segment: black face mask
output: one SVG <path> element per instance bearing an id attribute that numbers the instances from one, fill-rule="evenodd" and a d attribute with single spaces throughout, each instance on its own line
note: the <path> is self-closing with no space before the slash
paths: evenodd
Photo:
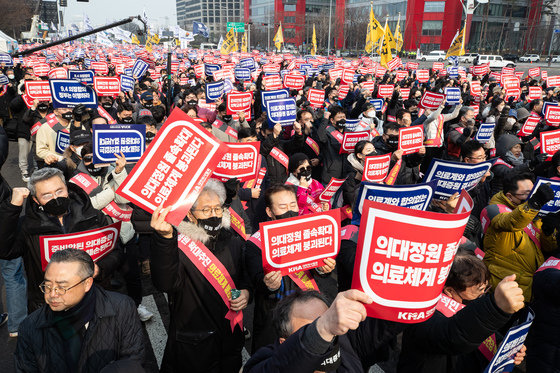
<path id="1" fill-rule="evenodd" d="M 228 122 L 232 120 L 232 115 L 223 115 L 223 120 L 227 122 Z"/>
<path id="2" fill-rule="evenodd" d="M 61 216 L 65 214 L 68 210 L 69 204 L 69 197 L 58 197 L 50 200 L 44 205 L 42 206 L 44 211 L 49 214 L 53 216 Z"/>
<path id="3" fill-rule="evenodd" d="M 148 132 L 150 131 L 146 132 L 146 140 L 148 143 L 152 141 L 155 136 L 156 135 L 152 132 Z"/>
<path id="4" fill-rule="evenodd" d="M 300 179 L 304 176 L 307 180 L 311 179 L 312 170 L 311 166 L 309 166 L 305 168 L 300 170 L 297 175 L 298 179 Z"/>
<path id="5" fill-rule="evenodd" d="M 145 108 L 149 109 L 153 107 L 153 102 L 151 101 L 149 101 L 145 103 L 144 106 Z"/>
<path id="6" fill-rule="evenodd" d="M 386 142 L 389 148 L 392 149 L 396 150 L 398 148 L 399 136 L 397 135 L 392 135 L 390 136 L 389 136 Z"/>
<path id="7" fill-rule="evenodd" d="M 89 173 L 93 176 L 98 176 L 102 174 L 103 172 L 107 167 L 102 167 L 96 168 L 93 163 L 90 164 L 85 166 Z"/>
<path id="8" fill-rule="evenodd" d="M 289 218 L 297 217 L 299 214 L 300 213 L 290 210 L 280 215 L 275 215 L 276 220 L 284 219 Z"/>
<path id="9" fill-rule="evenodd" d="M 222 217 L 220 217 L 214 216 L 209 218 L 203 219 L 198 219 L 198 225 L 204 229 L 210 236 L 215 237 L 218 235 L 219 231 L 222 227 Z"/>
<path id="10" fill-rule="evenodd" d="M 125 117 L 121 119 L 121 122 L 124 124 L 132 124 L 133 122 L 133 118 L 131 117 Z"/>
<path id="11" fill-rule="evenodd" d="M 102 107 L 106 110 L 110 110 L 112 108 L 113 104 L 109 102 L 104 102 L 106 103 L 102 103 Z"/>
<path id="12" fill-rule="evenodd" d="M 198 101 L 196 100 L 190 100 L 186 102 L 190 105 L 197 105 L 198 103 Z"/>
<path id="13" fill-rule="evenodd" d="M 63 113 L 62 112 L 61 117 L 64 119 L 68 121 L 72 120 L 73 119 L 73 115 L 72 112 L 65 112 L 67 113 Z"/>
<path id="14" fill-rule="evenodd" d="M 48 105 L 46 104 L 39 104 L 37 107 L 38 110 L 42 112 L 44 112 L 48 110 Z"/>

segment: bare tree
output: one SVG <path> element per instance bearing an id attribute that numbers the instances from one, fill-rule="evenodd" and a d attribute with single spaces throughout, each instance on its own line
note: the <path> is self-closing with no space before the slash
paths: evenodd
<path id="1" fill-rule="evenodd" d="M 31 23 L 31 18 L 33 15 L 33 11 L 37 5 L 37 1 L 27 0 L 0 0 L 0 8 L 2 11 L 2 15 L 0 18 L 0 30 L 16 39 L 20 39 L 20 32 L 23 31 L 29 30 Z"/>

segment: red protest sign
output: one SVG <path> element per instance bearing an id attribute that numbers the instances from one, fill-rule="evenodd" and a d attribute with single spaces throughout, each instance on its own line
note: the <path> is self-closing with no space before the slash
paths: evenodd
<path id="1" fill-rule="evenodd" d="M 345 86 L 341 86 L 338 91 L 338 96 L 340 100 L 342 100 L 346 97 L 349 92 L 349 88 L 351 88 L 347 85 L 343 85 Z"/>
<path id="2" fill-rule="evenodd" d="M 350 84 L 353 82 L 354 76 L 354 70 L 350 69 L 343 69 L 343 71 L 341 79 L 343 83 Z"/>
<path id="3" fill-rule="evenodd" d="M 415 62 L 407 62 L 406 65 L 406 69 L 409 70 L 417 70 L 419 66 L 419 63 Z"/>
<path id="4" fill-rule="evenodd" d="M 554 155 L 560 148 L 560 130 L 554 130 L 552 131 L 540 132 L 541 153 L 545 153 L 550 155 Z"/>
<path id="5" fill-rule="evenodd" d="M 359 141 L 365 140 L 369 140 L 370 135 L 370 131 L 361 131 L 357 132 L 345 132 L 343 135 L 342 145 L 340 149 L 340 154 L 347 153 L 353 153 L 356 145 Z"/>
<path id="6" fill-rule="evenodd" d="M 390 167 L 391 153 L 383 155 L 377 156 L 372 156 L 366 157 L 365 162 L 363 174 L 362 181 L 378 182 L 382 182 L 386 177 Z"/>
<path id="7" fill-rule="evenodd" d="M 526 120 L 524 124 L 520 130 L 517 135 L 520 136 L 527 136 L 531 135 L 541 119 L 540 117 L 535 115 L 530 115 Z"/>
<path id="8" fill-rule="evenodd" d="M 404 70 L 399 70 L 397 71 L 396 72 L 396 76 L 397 80 L 401 80 L 405 79 L 408 75 L 408 71 Z"/>
<path id="9" fill-rule="evenodd" d="M 520 86 L 520 79 L 515 76 L 502 75 L 501 79 L 503 87 L 507 90 L 512 89 L 519 88 Z"/>
<path id="10" fill-rule="evenodd" d="M 283 88 L 282 82 L 280 76 L 278 75 L 271 75 L 269 76 L 264 76 L 263 78 L 263 82 L 265 86 L 265 90 L 278 90 Z"/>
<path id="11" fill-rule="evenodd" d="M 105 62 L 99 62 L 93 61 L 95 62 L 91 62 L 91 68 L 96 71 L 95 72 L 99 74 L 104 75 L 108 74 L 108 64 Z"/>
<path id="12" fill-rule="evenodd" d="M 421 83 L 425 83 L 429 81 L 429 76 L 430 78 L 429 71 L 430 70 L 422 69 L 421 70 L 417 70 L 416 73 L 417 80 Z"/>
<path id="13" fill-rule="evenodd" d="M 308 94 L 307 98 L 313 108 L 321 108 L 324 103 L 325 92 L 326 91 L 317 89 L 311 88 L 310 88 L 308 92 Z"/>
<path id="14" fill-rule="evenodd" d="M 375 83 L 372 81 L 366 81 L 362 83 L 362 88 L 367 90 L 372 93 L 375 87 Z"/>
<path id="15" fill-rule="evenodd" d="M 453 212 L 453 213 L 457 214 L 458 213 L 463 213 L 465 212 L 470 213 L 474 207 L 474 202 L 472 198 L 468 192 L 464 189 L 462 189 L 460 195 L 458 196 L 458 200 Z"/>
<path id="16" fill-rule="evenodd" d="M 482 64 L 484 65 L 480 65 L 474 66 L 473 71 L 474 74 L 477 75 L 484 75 L 488 73 L 489 71 L 489 66 L 486 64 Z"/>
<path id="17" fill-rule="evenodd" d="M 530 77 L 537 77 L 541 75 L 541 71 L 540 67 L 536 67 L 534 68 L 530 68 L 528 71 L 529 78 Z"/>
<path id="18" fill-rule="evenodd" d="M 235 178 L 241 181 L 253 180 L 256 176 L 259 170 L 260 156 L 260 142 L 250 142 L 246 143 L 225 143 L 229 149 L 224 155 L 214 171 L 213 176 L 223 181 Z"/>
<path id="19" fill-rule="evenodd" d="M 443 214 L 416 210 L 365 200 L 360 226 L 368 229 L 360 229 L 353 275 L 352 288 L 363 291 L 373 299 L 373 303 L 366 306 L 368 316 L 403 323 L 417 323 L 427 320 L 433 315 L 457 250 L 470 213 L 454 214 Z"/>
<path id="20" fill-rule="evenodd" d="M 166 220 L 172 224 L 178 225 L 186 215 L 208 179 L 227 150 L 226 146 L 179 109 L 175 109 L 159 131 L 149 147 L 117 191 L 119 195 L 151 213 L 159 206 L 163 204 L 163 208 L 172 206 Z"/>
<path id="21" fill-rule="evenodd" d="M 538 86 L 531 86 L 529 87 L 528 88 L 528 96 L 530 100 L 539 99 L 543 98 L 542 97 L 542 87 Z"/>
<path id="22" fill-rule="evenodd" d="M 548 87 L 560 87 L 560 75 L 556 75 L 558 76 L 549 76 L 546 78 Z M 543 72 L 544 74 L 544 71 Z"/>
<path id="23" fill-rule="evenodd" d="M 560 124 L 560 106 L 557 106 L 547 105 L 544 117 L 548 124 L 554 126 L 559 126 Z"/>
<path id="24" fill-rule="evenodd" d="M 59 68 L 55 68 L 49 71 L 48 76 L 49 79 L 66 79 L 68 78 L 67 74 L 67 70 L 63 67 L 57 67 Z"/>
<path id="25" fill-rule="evenodd" d="M 94 88 L 99 96 L 109 96 L 118 95 L 120 92 L 120 79 L 117 77 L 104 77 L 94 76 Z"/>
<path id="26" fill-rule="evenodd" d="M 336 257 L 340 247 L 340 209 L 325 212 L 305 215 L 299 217 L 268 222 L 260 223 L 260 234 L 262 241 L 262 259 L 265 272 L 280 271 L 284 275 L 323 266 L 323 259 Z"/>
<path id="27" fill-rule="evenodd" d="M 423 145 L 423 140 L 424 134 L 422 125 L 417 125 L 419 126 L 415 126 L 400 128 L 399 133 L 399 142 L 398 149 L 403 151 L 403 154 L 411 154 L 417 152 Z"/>
<path id="28" fill-rule="evenodd" d="M 346 179 L 341 179 L 331 178 L 330 182 L 329 183 L 323 191 L 317 198 L 318 201 L 325 202 L 329 202 L 331 199 L 336 193 Z"/>
<path id="29" fill-rule="evenodd" d="M 395 86 L 391 84 L 389 85 L 379 85 L 378 88 L 378 96 L 381 97 L 385 98 L 386 97 L 391 97 L 393 93 L 394 87 Z"/>
<path id="30" fill-rule="evenodd" d="M 199 65 L 194 65 L 195 76 L 198 78 L 202 77 L 204 73 L 205 68 L 204 64 L 197 64 Z"/>
<path id="31" fill-rule="evenodd" d="M 292 74 L 288 74 L 284 76 L 284 86 L 285 88 L 296 89 L 300 90 L 299 89 L 303 88 L 303 87 L 305 83 L 305 77 L 301 75 Z"/>
<path id="32" fill-rule="evenodd" d="M 33 73 L 37 76 L 47 76 L 50 70 L 50 65 L 46 63 L 38 63 L 33 66 Z"/>
<path id="33" fill-rule="evenodd" d="M 410 94 L 410 88 L 401 88 L 400 90 L 401 96 L 403 100 L 407 100 L 409 98 Z"/>
<path id="34" fill-rule="evenodd" d="M 479 97 L 481 93 L 481 90 L 480 81 L 471 81 L 470 86 L 470 92 L 472 96 Z"/>
<path id="35" fill-rule="evenodd" d="M 245 112 L 250 114 L 253 96 L 253 92 L 231 92 L 227 94 L 227 104 L 226 106 L 227 110 L 227 114 L 230 115 L 236 114 L 241 111 Z"/>
<path id="36" fill-rule="evenodd" d="M 341 68 L 334 68 L 329 70 L 329 75 L 331 80 L 334 81 L 342 77 L 343 71 L 343 69 Z"/>
<path id="37" fill-rule="evenodd" d="M 520 88 L 509 88 L 511 89 L 506 89 L 505 96 L 505 98 L 506 102 L 509 98 L 509 97 L 513 97 L 515 99 L 513 100 L 518 100 L 521 94 L 521 92 Z"/>
<path id="38" fill-rule="evenodd" d="M 116 244 L 119 237 L 121 221 L 104 227 L 81 232 L 57 235 L 40 236 L 41 259 L 43 272 L 44 271 L 52 255 L 58 251 L 70 248 L 81 250 L 87 252 L 95 262 L 112 251 Z"/>
<path id="39" fill-rule="evenodd" d="M 45 81 L 38 80 L 36 81 L 25 81 L 25 90 L 27 95 L 32 99 L 36 99 L 40 101 L 51 101 L 51 94 L 49 82 Z"/>
<path id="40" fill-rule="evenodd" d="M 442 94 L 426 91 L 422 97 L 420 102 L 418 106 L 425 109 L 435 110 L 441 105 L 445 98 L 445 94 Z"/>
<path id="41" fill-rule="evenodd" d="M 507 67 L 502 67 L 501 73 L 503 74 L 510 75 L 514 75 L 515 73 L 515 68 Z"/>
<path id="42" fill-rule="evenodd" d="M 400 58 L 399 57 L 395 57 L 387 63 L 387 68 L 391 71 L 396 69 L 400 67 L 402 67 L 402 62 Z"/>

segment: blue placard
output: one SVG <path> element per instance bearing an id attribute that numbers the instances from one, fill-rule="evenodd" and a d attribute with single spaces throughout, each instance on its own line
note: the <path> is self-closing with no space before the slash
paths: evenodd
<path id="1" fill-rule="evenodd" d="M 547 107 L 550 106 L 559 106 L 559 103 L 555 102 L 551 102 L 545 101 L 547 102 L 543 102 L 542 110 L 541 112 L 543 116 L 545 115 Z"/>
<path id="2" fill-rule="evenodd" d="M 448 74 L 450 78 L 457 78 L 459 75 L 459 71 L 458 67 L 454 67 L 454 66 L 452 67 L 448 67 L 447 70 L 447 74 Z"/>
<path id="3" fill-rule="evenodd" d="M 459 60 L 458 56 L 450 56 L 448 57 L 448 61 L 453 67 L 457 67 L 459 64 Z"/>
<path id="4" fill-rule="evenodd" d="M 93 84 L 94 80 L 94 72 L 91 70 L 70 70 L 69 69 L 68 74 L 69 79 L 77 80 L 78 81 L 87 84 Z"/>
<path id="5" fill-rule="evenodd" d="M 145 149 L 145 140 L 146 126 L 143 124 L 93 124 L 93 149 L 94 147 L 93 160 L 94 164 L 114 162 L 117 158 L 113 155 L 116 153 L 118 154 L 123 153 L 127 161 L 136 161 L 140 159 Z"/>
<path id="6" fill-rule="evenodd" d="M 494 373 L 509 372 L 513 371 L 515 355 L 517 354 L 522 347 L 525 341 L 534 318 L 534 313 L 529 307 L 529 313 L 525 322 L 509 329 L 505 337 L 501 343 L 496 353 L 488 366 L 483 373 Z"/>
<path id="7" fill-rule="evenodd" d="M 6 75 L 0 74 L 0 86 L 9 84 L 9 79 Z"/>
<path id="8" fill-rule="evenodd" d="M 361 120 L 359 119 L 346 119 L 345 127 L 346 131 L 353 132 L 357 131 L 358 130 L 363 130 L 363 126 L 359 126 L 359 124 Z"/>
<path id="9" fill-rule="evenodd" d="M 13 60 L 10 54 L 4 53 L 0 53 L 0 64 L 4 64 L 6 66 L 13 66 Z"/>
<path id="10" fill-rule="evenodd" d="M 247 68 L 253 71 L 254 70 L 256 69 L 255 64 L 255 62 L 253 58 L 246 58 L 240 60 L 237 66 L 241 68 Z"/>
<path id="11" fill-rule="evenodd" d="M 274 127 L 275 124 L 279 123 L 284 126 L 287 125 L 292 125 L 296 118 L 296 114 L 297 108 L 296 103 L 294 98 L 291 97 L 274 100 L 268 100 L 266 104 L 266 109 L 269 127 Z"/>
<path id="12" fill-rule="evenodd" d="M 371 98 L 370 103 L 373 104 L 376 111 L 380 111 L 383 109 L 384 101 L 383 99 L 372 99 Z"/>
<path id="13" fill-rule="evenodd" d="M 318 75 L 319 71 L 319 69 L 317 68 L 308 68 L 310 69 L 306 69 L 307 74 L 305 75 L 312 76 L 310 77 L 317 75 Z"/>
<path id="14" fill-rule="evenodd" d="M 490 140 L 493 134 L 495 126 L 495 123 L 482 123 L 479 128 L 475 137 L 475 139 L 479 142 L 484 144 Z"/>
<path id="15" fill-rule="evenodd" d="M 456 105 L 460 103 L 461 97 L 461 89 L 457 87 L 449 87 L 445 88 L 445 99 L 447 104 L 452 105 Z"/>
<path id="16" fill-rule="evenodd" d="M 312 65 L 310 64 L 301 64 L 300 67 L 300 69 L 306 70 L 312 68 Z"/>
<path id="17" fill-rule="evenodd" d="M 242 68 L 238 67 L 234 69 L 234 75 L 237 81 L 247 81 L 251 80 L 251 70 L 248 68 Z"/>
<path id="18" fill-rule="evenodd" d="M 135 83 L 135 79 L 127 75 L 121 75 L 120 78 L 120 87 L 121 91 L 125 92 L 130 91 L 134 91 Z"/>
<path id="19" fill-rule="evenodd" d="M 176 53 L 177 60 L 178 59 L 183 59 L 184 57 L 184 53 L 181 53 L 180 52 Z"/>
<path id="20" fill-rule="evenodd" d="M 426 211 L 431 201 L 434 194 L 435 181 L 426 184 L 406 185 L 386 185 L 363 181 L 360 186 L 354 206 L 352 214 L 352 224 L 359 225 L 364 202 L 366 199 L 377 202 L 419 210 Z"/>
<path id="21" fill-rule="evenodd" d="M 546 178 L 538 177 L 532 191 L 530 196 L 532 196 L 540 186 L 545 183 L 549 183 L 550 187 L 551 187 L 555 194 L 554 199 L 545 204 L 540 210 L 539 215 L 545 215 L 551 213 L 556 213 L 560 211 L 560 181 Z"/>
<path id="22" fill-rule="evenodd" d="M 320 71 L 327 71 L 335 67 L 334 62 L 330 62 L 332 63 L 328 63 L 321 65 L 318 66 L 318 67 Z"/>
<path id="23" fill-rule="evenodd" d="M 475 187 L 481 179 L 492 166 L 493 162 L 489 161 L 476 164 L 471 164 L 449 161 L 438 159 L 433 159 L 424 178 L 424 182 L 430 182 L 434 180 L 438 181 L 435 192 L 435 197 L 439 199 L 446 199 L 455 193 L 460 193 L 463 188 L 469 191 Z"/>
<path id="24" fill-rule="evenodd" d="M 97 108 L 98 104 L 97 99 L 97 95 L 93 88 L 75 80 L 69 79 L 49 79 L 53 108 L 72 108 L 80 104 L 82 104 L 89 108 Z"/>
<path id="25" fill-rule="evenodd" d="M 84 66 L 89 69 L 91 67 L 91 63 L 96 61 L 93 60 L 88 58 L 84 58 Z"/>
<path id="26" fill-rule="evenodd" d="M 205 64 L 205 72 L 206 76 L 213 76 L 213 72 L 221 69 L 221 66 L 218 64 Z"/>
<path id="27" fill-rule="evenodd" d="M 220 98 L 223 95 L 224 91 L 224 80 L 212 83 L 207 83 L 206 86 L 206 101 L 209 102 L 213 102 Z"/>
<path id="28" fill-rule="evenodd" d="M 70 144 L 70 134 L 61 130 L 57 131 L 57 136 L 55 146 L 55 151 L 60 154 L 63 154 L 66 149 Z"/>
<path id="29" fill-rule="evenodd" d="M 279 89 L 281 90 L 265 91 L 261 91 L 261 95 L 262 109 L 266 111 L 266 102 L 270 100 L 274 100 L 283 98 L 287 98 L 289 97 L 289 93 L 287 89 Z"/>
<path id="30" fill-rule="evenodd" d="M 123 74 L 126 75 L 133 77 L 132 76 L 132 68 L 124 68 L 123 70 Z"/>
<path id="31" fill-rule="evenodd" d="M 229 79 L 225 79 L 224 81 L 224 85 L 223 92 L 224 94 L 228 93 L 234 89 L 233 84 Z"/>
<path id="32" fill-rule="evenodd" d="M 136 79 L 140 78 L 145 74 L 148 69 L 149 65 L 144 61 L 140 59 L 136 59 L 136 60 L 132 68 L 132 77 Z"/>

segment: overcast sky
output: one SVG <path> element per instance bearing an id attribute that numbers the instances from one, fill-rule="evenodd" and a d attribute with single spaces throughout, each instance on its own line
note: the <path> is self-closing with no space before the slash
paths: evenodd
<path id="1" fill-rule="evenodd" d="M 75 0 L 68 0 L 68 7 L 64 8 L 59 8 L 65 13 L 64 18 L 67 24 L 76 23 L 82 21 L 84 12 L 88 15 L 94 27 L 136 15 L 141 15 L 143 10 L 145 9 L 150 23 L 157 24 L 163 26 L 166 24 L 172 25 L 176 25 L 176 0 L 170 0 L 91 0 L 88 2 L 78 2 Z"/>

